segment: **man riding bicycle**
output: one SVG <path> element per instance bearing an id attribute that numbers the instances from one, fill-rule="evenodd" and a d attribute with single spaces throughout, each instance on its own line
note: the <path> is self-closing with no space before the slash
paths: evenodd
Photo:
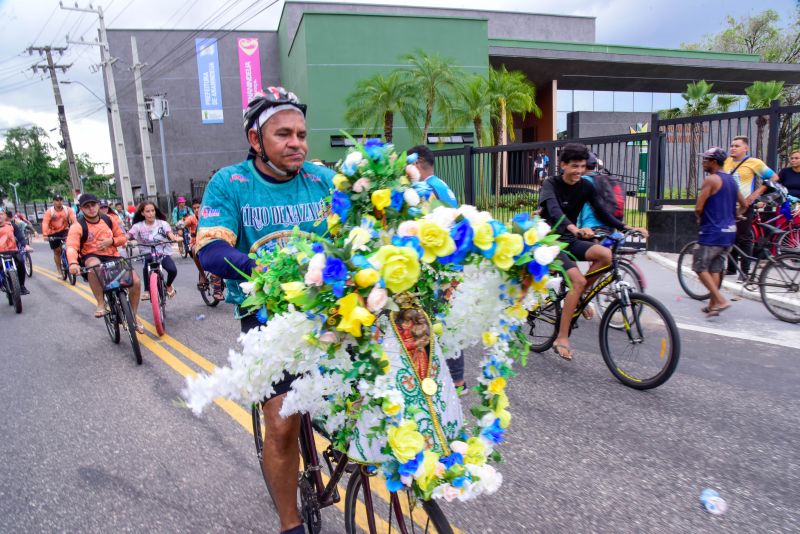
<path id="1" fill-rule="evenodd" d="M 333 188 L 333 171 L 306 161 L 308 151 L 305 118 L 306 106 L 300 103 L 294 94 L 279 87 L 269 87 L 266 92 L 256 95 L 244 112 L 244 129 L 251 148 L 246 161 L 222 169 L 215 174 L 206 188 L 200 213 L 197 244 L 200 261 L 205 270 L 236 282 L 228 284 L 228 300 L 236 304 L 237 315 L 241 320 L 241 331 L 246 332 L 266 322 L 266 314 L 262 311 L 254 315 L 240 315 L 238 305 L 244 301 L 244 294 L 238 284 L 242 279 L 236 269 L 248 274 L 256 264 L 247 254 L 281 245 L 297 226 L 303 232 L 322 235 L 328 230 L 324 220 L 328 208 L 325 199 Z M 264 441 L 263 469 L 269 490 L 278 512 L 282 533 L 301 534 L 303 526 L 296 507 L 299 460 L 298 439 L 300 417 L 296 414 L 285 419 L 279 415 L 283 400 L 295 377 L 287 376 L 282 382 L 276 385 L 274 395 L 264 400 L 262 408 L 266 433 Z"/>
<path id="2" fill-rule="evenodd" d="M 26 272 L 19 252 L 20 246 L 27 246 L 24 235 L 24 231 L 21 226 L 13 222 L 13 214 L 10 210 L 0 209 L 0 253 L 8 254 L 12 255 L 15 264 L 20 286 L 20 294 L 25 295 L 29 294 L 29 290 L 25 288 Z"/>
<path id="3" fill-rule="evenodd" d="M 575 224 L 585 204 L 589 202 L 597 217 L 606 226 L 619 230 L 633 230 L 641 233 L 646 237 L 647 233 L 646 229 L 629 227 L 611 215 L 598 200 L 596 191 L 592 183 L 584 178 L 589 151 L 585 145 L 577 143 L 569 143 L 562 148 L 559 159 L 562 175 L 547 178 L 541 188 L 539 203 L 542 209 L 541 215 L 560 235 L 560 240 L 568 244 L 565 250 L 570 255 L 560 252 L 559 257 L 572 285 L 564 300 L 558 334 L 553 346 L 556 353 L 565 360 L 571 360 L 573 355 L 569 342 L 569 334 L 572 316 L 584 291 L 596 279 L 596 275 L 585 277 L 569 255 L 579 261 L 590 261 L 591 265 L 588 272 L 591 273 L 602 267 L 610 265 L 612 258 L 611 249 L 589 241 L 595 234 L 591 228 L 580 228 Z"/>
<path id="4" fill-rule="evenodd" d="M 45 211 L 42 227 L 42 236 L 51 238 L 49 242 L 53 255 L 54 262 L 60 275 L 62 275 L 61 255 L 63 246 L 67 236 L 70 225 L 76 222 L 76 217 L 71 208 L 63 205 L 63 197 L 59 194 L 55 194 L 53 198 L 53 206 Z"/>
<path id="5" fill-rule="evenodd" d="M 76 275 L 80 273 L 82 267 L 91 268 L 106 262 L 117 260 L 121 257 L 117 247 L 125 246 L 127 240 L 124 233 L 115 220 L 101 214 L 97 197 L 90 193 L 84 193 L 78 200 L 83 217 L 71 225 L 67 237 L 67 255 L 70 273 Z M 104 301 L 103 286 L 94 269 L 91 269 L 88 274 L 89 283 L 96 301 L 95 318 L 102 318 L 106 313 Z M 140 294 L 140 278 L 133 272 L 133 285 L 130 289 L 130 300 L 134 318 L 137 313 Z M 138 333 L 144 333 L 143 325 L 137 322 L 136 329 Z"/>
<path id="6" fill-rule="evenodd" d="M 189 233 L 190 237 L 189 253 L 193 259 L 199 273 L 198 289 L 206 288 L 210 282 L 212 286 L 213 294 L 213 298 L 218 301 L 224 300 L 224 291 L 221 278 L 214 274 L 210 274 L 211 281 L 207 279 L 205 271 L 200 263 L 196 248 L 197 232 L 199 221 L 201 202 L 199 199 L 192 199 L 192 213 L 183 219 L 186 229 Z"/>

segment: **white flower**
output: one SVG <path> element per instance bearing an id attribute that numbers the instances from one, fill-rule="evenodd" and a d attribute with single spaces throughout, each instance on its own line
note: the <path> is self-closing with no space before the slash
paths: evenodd
<path id="1" fill-rule="evenodd" d="M 540 239 L 547 235 L 551 230 L 550 225 L 543 220 L 539 219 L 536 225 L 536 233 L 539 238 Z"/>
<path id="2" fill-rule="evenodd" d="M 371 232 L 365 228 L 359 227 L 351 229 L 345 244 L 352 244 L 352 250 L 355 251 L 364 250 L 371 239 Z"/>
<path id="3" fill-rule="evenodd" d="M 438 206 L 429 214 L 424 217 L 426 219 L 436 223 L 444 229 L 449 230 L 458 216 L 459 215 L 458 210 L 444 206 Z"/>
<path id="4" fill-rule="evenodd" d="M 358 165 L 362 161 L 363 157 L 360 151 L 354 150 L 347 155 L 345 159 L 345 164 L 354 165 Z"/>
<path id="5" fill-rule="evenodd" d="M 557 256 L 561 250 L 559 246 L 554 245 L 550 246 L 538 246 L 534 252 L 534 257 L 537 262 L 542 265 L 549 265 Z"/>
<path id="6" fill-rule="evenodd" d="M 245 294 L 250 295 L 254 292 L 255 284 L 254 282 L 247 281 L 239 283 L 240 287 Z"/>
<path id="7" fill-rule="evenodd" d="M 477 485 L 480 492 L 490 495 L 496 492 L 502 484 L 503 479 L 502 474 L 495 470 L 492 466 L 487 464 L 481 465 L 467 464 L 466 467 L 470 474 L 480 479 L 472 485 Z"/>
<path id="8" fill-rule="evenodd" d="M 417 221 L 409 220 L 410 221 L 405 221 L 400 224 L 397 229 L 397 235 L 401 237 L 418 236 L 419 234 L 419 225 Z"/>
<path id="9" fill-rule="evenodd" d="M 420 173 L 418 168 L 414 164 L 410 164 L 406 166 L 405 170 L 408 177 L 411 182 L 418 182 L 420 179 Z"/>
<path id="10" fill-rule="evenodd" d="M 407 188 L 404 193 L 404 202 L 410 206 L 417 206 L 420 202 L 420 198 L 418 193 L 412 188 Z"/>
<path id="11" fill-rule="evenodd" d="M 445 483 L 438 486 L 433 490 L 432 494 L 432 498 L 436 499 L 443 498 L 448 502 L 451 502 L 461 496 L 462 490 L 453 486 L 449 483 Z"/>
<path id="12" fill-rule="evenodd" d="M 492 219 L 491 214 L 485 211 L 480 211 L 474 206 L 465 204 L 460 206 L 458 209 L 459 214 L 466 218 L 472 227 L 476 227 L 480 224 L 488 222 Z"/>
<path id="13" fill-rule="evenodd" d="M 549 278 L 545 285 L 546 289 L 551 289 L 557 291 L 559 290 L 563 281 L 563 277 L 557 276 L 555 277 Z"/>
<path id="14" fill-rule="evenodd" d="M 455 440 L 450 443 L 450 447 L 452 451 L 460 454 L 465 455 L 467 451 L 468 447 L 465 442 L 459 440 Z"/>

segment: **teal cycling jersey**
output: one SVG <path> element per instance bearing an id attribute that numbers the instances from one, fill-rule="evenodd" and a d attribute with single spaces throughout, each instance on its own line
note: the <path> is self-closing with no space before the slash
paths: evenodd
<path id="1" fill-rule="evenodd" d="M 327 168 L 306 161 L 296 177 L 284 182 L 279 182 L 264 175 L 256 169 L 252 159 L 248 159 L 237 164 L 220 169 L 212 178 L 205 190 L 199 216 L 197 239 L 198 249 L 214 239 L 222 239 L 246 255 L 263 247 L 269 250 L 284 243 L 291 235 L 295 227 L 306 233 L 323 235 L 328 231 L 325 219 L 329 210 L 327 199 L 334 186 L 332 180 L 335 173 Z M 227 301 L 238 305 L 246 298 L 235 280 L 227 285 L 228 291 Z"/>
<path id="2" fill-rule="evenodd" d="M 181 221 L 185 217 L 191 214 L 192 212 L 190 207 L 186 206 L 182 209 L 177 206 L 175 206 L 172 211 L 172 225 L 176 224 Z"/>
<path id="3" fill-rule="evenodd" d="M 580 228 L 593 228 L 604 227 L 603 223 L 597 218 L 589 202 L 587 202 L 583 207 L 579 215 L 576 225 Z M 593 175 L 597 173 L 594 173 L 582 176 L 582 178 L 594 183 Z"/>
<path id="4" fill-rule="evenodd" d="M 436 198 L 449 207 L 454 208 L 458 207 L 458 201 L 455 195 L 448 185 L 438 177 L 433 174 L 423 181 L 431 187 Z"/>

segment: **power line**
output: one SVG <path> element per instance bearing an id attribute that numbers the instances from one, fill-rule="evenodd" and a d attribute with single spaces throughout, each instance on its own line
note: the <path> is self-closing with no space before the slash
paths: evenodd
<path id="1" fill-rule="evenodd" d="M 35 43 L 39 38 L 42 34 L 49 23 L 55 14 L 58 9 L 58 6 L 56 5 L 51 12 L 44 24 L 40 29 L 38 34 L 34 38 L 31 42 L 31 43 Z"/>
<path id="2" fill-rule="evenodd" d="M 110 21 L 108 25 L 110 26 L 112 24 L 131 6 L 134 0 L 129 0 L 128 4 L 126 4 L 123 8 L 115 17 L 115 18 Z"/>

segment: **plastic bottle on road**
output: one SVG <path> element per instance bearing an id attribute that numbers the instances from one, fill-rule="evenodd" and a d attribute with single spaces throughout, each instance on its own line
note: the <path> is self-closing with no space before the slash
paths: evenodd
<path id="1" fill-rule="evenodd" d="M 205 319 L 205 315 L 203 314 L 199 314 L 196 317 L 196 319 L 197 321 L 201 321 Z"/>
<path id="2" fill-rule="evenodd" d="M 700 501 L 704 508 L 710 513 L 714 515 L 723 515 L 727 510 L 727 504 L 725 500 L 721 498 L 718 492 L 714 490 L 706 488 L 701 491 L 700 497 Z"/>

